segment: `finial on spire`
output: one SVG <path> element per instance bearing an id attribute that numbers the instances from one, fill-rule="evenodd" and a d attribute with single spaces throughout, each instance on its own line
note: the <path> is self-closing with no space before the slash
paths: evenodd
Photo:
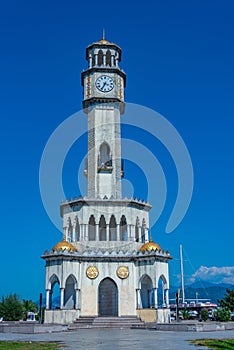
<path id="1" fill-rule="evenodd" d="M 152 232 L 150 230 L 150 242 L 152 242 Z"/>
<path id="2" fill-rule="evenodd" d="M 102 36 L 102 40 L 105 40 L 105 29 L 103 28 Z"/>

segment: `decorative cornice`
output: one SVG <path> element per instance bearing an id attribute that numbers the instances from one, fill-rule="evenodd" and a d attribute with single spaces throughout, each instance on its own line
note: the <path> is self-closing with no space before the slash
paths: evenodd
<path id="1" fill-rule="evenodd" d="M 72 208 L 76 206 L 82 207 L 83 206 L 97 205 L 97 206 L 101 205 L 108 206 L 112 205 L 113 206 L 124 206 L 133 207 L 141 209 L 148 211 L 152 208 L 151 204 L 147 201 L 135 198 L 130 198 L 116 199 L 112 197 L 103 199 L 99 198 L 98 198 L 77 197 L 69 200 L 64 200 L 60 205 L 60 214 L 62 218 L 63 216 L 63 212 L 64 208 L 71 208 L 71 212 L 75 211 Z"/>
<path id="2" fill-rule="evenodd" d="M 86 70 L 82 71 L 81 76 L 82 87 L 83 85 L 84 87 L 84 77 L 91 74 L 92 73 L 96 72 L 105 73 L 113 73 L 117 74 L 123 78 L 124 80 L 124 87 L 126 87 L 126 74 L 122 69 L 115 67 L 107 67 L 95 66 Z"/>
<path id="3" fill-rule="evenodd" d="M 134 261 L 150 259 L 152 260 L 165 261 L 165 262 L 172 259 L 171 254 L 167 251 L 160 251 L 156 250 L 141 252 L 143 251 L 137 251 L 135 250 L 130 252 L 128 251 L 124 252 L 121 250 L 118 251 L 112 250 L 113 251 L 107 250 L 104 251 L 99 249 L 98 251 L 86 251 L 82 252 L 76 251 L 74 252 L 65 250 L 55 251 L 49 251 L 51 252 L 45 251 L 41 257 L 46 260 L 52 260 L 60 258 L 66 258 L 74 260 L 89 261 L 95 261 L 99 260 L 103 261 Z"/>
<path id="4" fill-rule="evenodd" d="M 120 109 L 120 113 L 122 114 L 124 113 L 125 105 L 124 101 L 121 100 L 121 99 L 113 97 L 109 98 L 110 97 L 91 97 L 93 98 L 89 98 L 82 101 L 82 105 L 84 112 L 84 113 L 88 113 L 88 109 L 91 105 L 92 106 L 103 104 L 114 103 Z"/>

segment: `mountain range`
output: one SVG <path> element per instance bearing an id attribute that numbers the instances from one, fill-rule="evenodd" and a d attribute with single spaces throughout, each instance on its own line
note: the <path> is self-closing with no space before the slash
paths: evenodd
<path id="1" fill-rule="evenodd" d="M 218 299 L 219 300 L 223 299 L 225 294 L 226 294 L 226 289 L 234 289 L 234 285 L 230 284 L 221 283 L 219 284 L 215 284 L 210 282 L 202 281 L 198 281 L 200 282 L 195 282 L 189 285 L 185 286 L 185 299 L 190 299 L 190 301 L 196 301 L 197 298 L 200 302 L 201 299 L 208 299 L 203 301 L 209 301 L 213 303 L 218 303 Z M 175 293 L 176 293 L 178 289 L 179 288 L 175 286 L 171 286 L 170 289 L 169 297 L 172 303 L 174 298 L 175 300 Z"/>

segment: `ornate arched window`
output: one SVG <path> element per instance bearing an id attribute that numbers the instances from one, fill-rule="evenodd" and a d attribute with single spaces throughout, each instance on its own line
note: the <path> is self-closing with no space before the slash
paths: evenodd
<path id="1" fill-rule="evenodd" d="M 111 66 L 111 54 L 110 50 L 107 50 L 106 55 L 106 64 L 107 66 Z"/>
<path id="2" fill-rule="evenodd" d="M 111 154 L 110 147 L 107 142 L 103 142 L 100 146 L 99 150 L 98 161 L 98 171 L 112 171 L 112 158 Z"/>
<path id="3" fill-rule="evenodd" d="M 106 241 L 106 222 L 104 216 L 102 215 L 99 222 L 99 240 L 102 241 Z"/>
<path id="4" fill-rule="evenodd" d="M 104 65 L 103 64 L 103 51 L 100 49 L 98 52 L 98 66 Z"/>
<path id="5" fill-rule="evenodd" d="M 139 230 L 140 222 L 138 216 L 136 220 L 135 231 L 135 241 L 138 242 L 139 242 Z"/>
<path id="6" fill-rule="evenodd" d="M 68 225 L 67 236 L 67 241 L 70 242 L 72 241 L 72 231 L 73 227 L 72 229 L 71 219 L 69 217 L 68 221 Z"/>
<path id="7" fill-rule="evenodd" d="M 88 229 L 88 240 L 90 241 L 94 241 L 96 237 L 96 226 L 95 219 L 93 215 L 91 215 L 89 220 Z"/>
<path id="8" fill-rule="evenodd" d="M 116 221 L 114 215 L 112 215 L 110 220 L 109 227 L 109 240 L 112 241 L 116 241 L 117 239 L 117 228 Z"/>
<path id="9" fill-rule="evenodd" d="M 128 240 L 127 225 L 126 217 L 124 215 L 121 217 L 120 224 L 120 240 L 122 241 L 126 241 Z"/>
<path id="10" fill-rule="evenodd" d="M 79 241 L 80 239 L 80 227 L 78 218 L 76 216 L 75 227 L 75 241 Z"/>
<path id="11" fill-rule="evenodd" d="M 141 239 L 142 243 L 145 243 L 145 235 L 146 231 L 145 233 L 146 229 L 146 222 L 144 218 L 143 218 L 142 222 L 141 233 Z"/>

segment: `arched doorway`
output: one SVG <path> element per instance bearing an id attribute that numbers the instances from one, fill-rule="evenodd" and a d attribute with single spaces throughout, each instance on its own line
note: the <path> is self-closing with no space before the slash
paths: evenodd
<path id="1" fill-rule="evenodd" d="M 106 278 L 100 282 L 98 290 L 98 303 L 99 311 L 98 309 L 99 316 L 118 316 L 118 289 L 116 284 L 113 280 L 109 278 Z"/>
<path id="2" fill-rule="evenodd" d="M 141 296 L 142 308 L 150 308 L 152 305 L 152 281 L 150 277 L 148 275 L 144 275 L 142 279 L 141 280 Z"/>
<path id="3" fill-rule="evenodd" d="M 67 279 L 66 281 L 64 293 L 64 308 L 67 309 L 75 309 L 76 301 L 76 292 L 75 288 L 76 284 L 76 280 L 74 276 L 70 275 Z"/>
<path id="4" fill-rule="evenodd" d="M 50 279 L 51 286 L 49 298 L 49 309 L 55 310 L 53 309 L 59 309 L 61 301 L 60 302 L 61 297 L 60 290 L 60 283 L 58 277 L 55 275 L 53 275 Z"/>

